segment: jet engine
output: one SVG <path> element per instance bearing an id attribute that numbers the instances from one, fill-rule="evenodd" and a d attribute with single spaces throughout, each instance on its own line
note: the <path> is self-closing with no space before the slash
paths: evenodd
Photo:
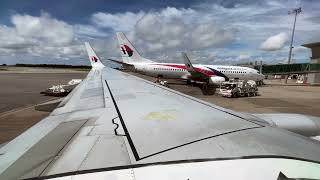
<path id="1" fill-rule="evenodd" d="M 225 78 L 220 76 L 214 76 L 209 78 L 211 79 L 209 80 L 210 82 L 210 84 L 219 84 L 225 81 Z"/>

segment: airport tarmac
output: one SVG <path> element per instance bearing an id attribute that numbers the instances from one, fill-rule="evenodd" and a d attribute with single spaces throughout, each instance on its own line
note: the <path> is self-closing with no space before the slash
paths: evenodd
<path id="1" fill-rule="evenodd" d="M 56 70 L 44 68 L 11 68 L 8 70 L 0 70 L 0 86 L 1 84 L 0 93 L 0 144 L 14 138 L 19 134 L 36 123 L 37 122 L 48 115 L 50 113 L 37 111 L 34 110 L 34 105 L 51 100 L 56 99 L 55 97 L 45 96 L 39 93 L 43 90 L 57 84 L 64 84 L 73 79 L 81 79 L 85 77 L 87 73 L 86 71 L 77 71 L 60 69 Z"/>
<path id="2" fill-rule="evenodd" d="M 34 124 L 49 114 L 46 112 L 34 111 L 34 105 L 56 98 L 44 96 L 39 92 L 55 84 L 62 84 L 67 82 L 72 79 L 83 79 L 86 75 L 88 71 L 79 71 L 59 69 L 56 71 L 47 69 L 35 68 L 31 69 L 26 68 L 18 70 L 0 71 L 0 83 L 2 88 L 0 90 L 0 144 L 9 141 Z M 253 97 L 231 98 L 224 98 L 217 94 L 213 95 L 204 95 L 199 87 L 188 86 L 183 82 L 176 80 L 168 80 L 170 88 L 201 99 L 220 106 L 237 111 L 253 113 L 275 113 L 279 112 L 288 113 L 297 113 L 318 116 L 320 117 L 320 87 L 306 86 L 284 86 L 280 85 L 274 81 L 266 81 L 267 85 L 258 88 L 261 96 Z M 154 78 L 130 72 L 131 74 L 154 82 Z"/>
<path id="3" fill-rule="evenodd" d="M 320 117 L 320 86 L 293 86 L 292 84 L 288 86 L 282 85 L 279 82 L 279 80 L 265 80 L 266 85 L 259 87 L 260 96 L 251 97 L 229 98 L 222 97 L 218 94 L 210 95 L 204 95 L 199 87 L 187 86 L 185 83 L 178 80 L 167 80 L 170 87 L 173 89 L 191 96 L 193 96 L 208 102 L 230 109 L 241 112 L 258 113 L 276 113 L 280 112 L 285 113 L 295 113 L 318 116 Z M 130 74 L 152 81 L 154 81 L 154 78 L 130 72 Z"/>

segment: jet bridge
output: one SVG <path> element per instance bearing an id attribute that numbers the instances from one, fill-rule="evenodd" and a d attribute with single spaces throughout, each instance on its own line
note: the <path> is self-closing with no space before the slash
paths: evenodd
<path id="1" fill-rule="evenodd" d="M 296 64 L 286 64 L 268 65 L 264 65 L 262 66 L 262 70 L 263 74 L 268 75 L 278 75 L 297 74 L 318 73 L 320 72 L 320 64 L 303 63 L 300 63 Z M 260 66 L 256 65 L 258 66 L 253 67 L 258 70 L 260 69 Z"/>

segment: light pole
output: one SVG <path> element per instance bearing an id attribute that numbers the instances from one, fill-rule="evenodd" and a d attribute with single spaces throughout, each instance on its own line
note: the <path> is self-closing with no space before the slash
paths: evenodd
<path id="1" fill-rule="evenodd" d="M 288 11 L 288 13 L 289 15 L 294 13 L 295 15 L 294 23 L 292 33 L 290 45 L 289 49 L 288 64 L 292 63 L 291 62 L 292 51 L 293 45 L 292 47 L 293 43 L 294 35 L 296 22 L 296 18 L 298 14 L 302 12 L 302 11 L 301 7 L 297 8 L 292 10 L 293 11 Z"/>

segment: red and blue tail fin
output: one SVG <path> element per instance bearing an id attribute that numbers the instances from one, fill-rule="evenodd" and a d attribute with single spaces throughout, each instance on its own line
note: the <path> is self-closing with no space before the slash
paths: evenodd
<path id="1" fill-rule="evenodd" d="M 129 64 L 133 63 L 146 62 L 153 62 L 150 60 L 148 60 L 142 57 L 132 44 L 127 38 L 124 33 L 120 32 L 118 32 L 116 33 L 117 37 L 120 47 L 120 52 L 124 63 L 128 63 Z"/>
<path id="2" fill-rule="evenodd" d="M 97 56 L 95 52 L 91 46 L 88 42 L 85 42 L 86 49 L 89 57 L 90 62 L 93 68 L 100 68 L 105 66 L 101 63 L 101 62 L 99 57 Z"/>

